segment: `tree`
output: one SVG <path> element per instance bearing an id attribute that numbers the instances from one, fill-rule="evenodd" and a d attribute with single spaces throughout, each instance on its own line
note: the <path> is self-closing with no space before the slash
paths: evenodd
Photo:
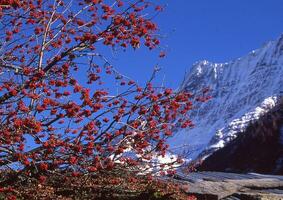
<path id="1" fill-rule="evenodd" d="M 111 170 L 116 166 L 131 167 L 149 163 L 154 156 L 164 156 L 168 148 L 165 140 L 172 135 L 172 130 L 177 123 L 183 128 L 193 126 L 187 115 L 188 111 L 192 109 L 192 94 L 167 88 L 153 86 L 151 78 L 144 87 L 139 86 L 134 80 L 130 80 L 110 64 L 105 56 L 100 54 L 99 49 L 104 45 L 116 49 L 139 48 L 142 44 L 150 49 L 158 48 L 157 26 L 152 20 L 154 15 L 163 9 L 152 1 L 137 0 L 124 2 L 120 0 L 113 1 L 93 0 L 75 1 L 53 0 L 0 0 L 1 29 L 0 34 L 1 47 L 0 60 L 0 163 L 1 169 L 8 167 L 20 174 L 29 177 L 41 177 L 45 174 L 59 171 L 72 174 L 74 176 L 87 173 L 93 173 L 103 170 Z M 113 95 L 106 89 L 104 81 L 106 76 L 111 77 L 120 84 L 120 92 Z"/>

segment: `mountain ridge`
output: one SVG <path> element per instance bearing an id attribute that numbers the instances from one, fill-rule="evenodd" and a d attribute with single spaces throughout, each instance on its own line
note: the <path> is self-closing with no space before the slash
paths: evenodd
<path id="1" fill-rule="evenodd" d="M 195 105 L 195 109 L 191 113 L 191 119 L 196 125 L 195 129 L 177 130 L 174 136 L 168 140 L 173 153 L 180 154 L 189 160 L 193 160 L 200 157 L 204 158 L 218 149 L 223 147 L 230 141 L 236 138 L 238 134 L 244 131 L 248 124 L 257 119 L 272 108 L 278 103 L 278 98 L 283 94 L 283 34 L 276 40 L 267 42 L 263 47 L 250 52 L 246 56 L 223 63 L 215 63 L 204 60 L 195 63 L 180 86 L 180 90 L 199 92 L 205 87 L 210 86 L 212 98 L 209 102 Z"/>

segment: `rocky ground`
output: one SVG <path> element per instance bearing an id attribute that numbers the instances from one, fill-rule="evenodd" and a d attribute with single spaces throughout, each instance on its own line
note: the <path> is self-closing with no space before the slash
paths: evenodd
<path id="1" fill-rule="evenodd" d="M 128 173 L 121 174 L 105 173 L 98 175 L 91 175 L 79 177 L 71 177 L 55 175 L 46 177 L 46 180 L 42 181 L 33 180 L 17 182 L 0 188 L 0 199 L 16 200 L 33 199 L 49 200 L 58 199 L 65 200 L 80 199 L 117 200 L 208 200 L 283 200 L 283 176 L 255 174 L 254 173 L 246 174 L 242 174 L 218 172 L 206 172 L 193 172 L 186 175 L 182 174 L 178 174 L 173 178 L 166 179 L 140 176 L 135 177 Z"/>
<path id="2" fill-rule="evenodd" d="M 200 200 L 216 200 L 220 199 L 225 200 L 283 200 L 283 176 L 268 175 L 254 174 L 237 174 L 233 173 L 213 172 L 199 172 L 195 173 L 191 173 L 186 176 L 182 175 L 178 175 L 178 179 L 183 183 L 186 182 L 188 185 L 188 193 L 196 196 Z"/>

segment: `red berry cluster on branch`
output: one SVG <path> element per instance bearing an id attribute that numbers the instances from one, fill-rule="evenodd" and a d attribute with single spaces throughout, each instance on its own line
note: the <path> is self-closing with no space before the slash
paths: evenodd
<path id="1" fill-rule="evenodd" d="M 23 172 L 30 175 L 29 170 L 35 170 L 38 174 L 60 169 L 77 175 L 102 170 L 110 170 L 118 163 L 127 166 L 138 165 L 159 155 L 164 156 L 168 148 L 165 140 L 172 135 L 172 130 L 178 123 L 182 128 L 193 127 L 192 123 L 188 118 L 188 113 L 192 108 L 193 94 L 153 86 L 150 81 L 143 89 L 133 81 L 122 75 L 99 53 L 98 49 L 103 45 L 126 49 L 129 45 L 135 49 L 143 45 L 151 49 L 156 48 L 160 43 L 157 35 L 158 27 L 152 20 L 152 15 L 162 9 L 151 2 L 141 0 L 133 1 L 114 1 L 110 4 L 102 0 L 69 1 L 59 0 L 54 1 L 28 0 L 2 0 L 0 4 L 1 31 L 0 36 L 1 45 L 0 66 L 0 166 L 16 163 L 20 164 Z M 112 77 L 121 87 L 118 94 L 112 95 L 103 82 L 106 75 Z M 135 156 L 126 157 L 126 152 L 133 152 Z M 164 57 L 165 53 L 161 52 L 160 57 Z M 156 8 L 150 11 L 151 6 Z"/>

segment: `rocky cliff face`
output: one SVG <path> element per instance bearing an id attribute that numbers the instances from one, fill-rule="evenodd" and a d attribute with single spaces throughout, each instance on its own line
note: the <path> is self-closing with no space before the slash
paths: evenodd
<path id="1" fill-rule="evenodd" d="M 198 168 L 200 170 L 239 172 L 243 173 L 250 172 L 254 172 L 268 174 L 283 174 L 283 145 L 282 141 L 283 115 L 283 98 L 278 105 L 265 114 L 258 120 L 250 124 L 245 131 L 232 141 L 230 142 L 224 147 L 215 152 L 203 161 Z"/>
<path id="2" fill-rule="evenodd" d="M 197 105 L 195 109 L 191 114 L 191 118 L 197 127 L 190 129 L 177 131 L 174 137 L 169 140 L 172 152 L 183 155 L 188 159 L 204 158 L 234 139 L 246 130 L 247 126 L 274 107 L 278 102 L 279 97 L 283 95 L 283 35 L 276 40 L 269 42 L 261 48 L 251 52 L 247 55 L 241 58 L 225 63 L 212 63 L 208 61 L 202 61 L 195 64 L 187 75 L 180 89 L 193 92 L 199 91 L 208 85 L 211 89 L 211 94 L 213 99 L 206 103 Z"/>

